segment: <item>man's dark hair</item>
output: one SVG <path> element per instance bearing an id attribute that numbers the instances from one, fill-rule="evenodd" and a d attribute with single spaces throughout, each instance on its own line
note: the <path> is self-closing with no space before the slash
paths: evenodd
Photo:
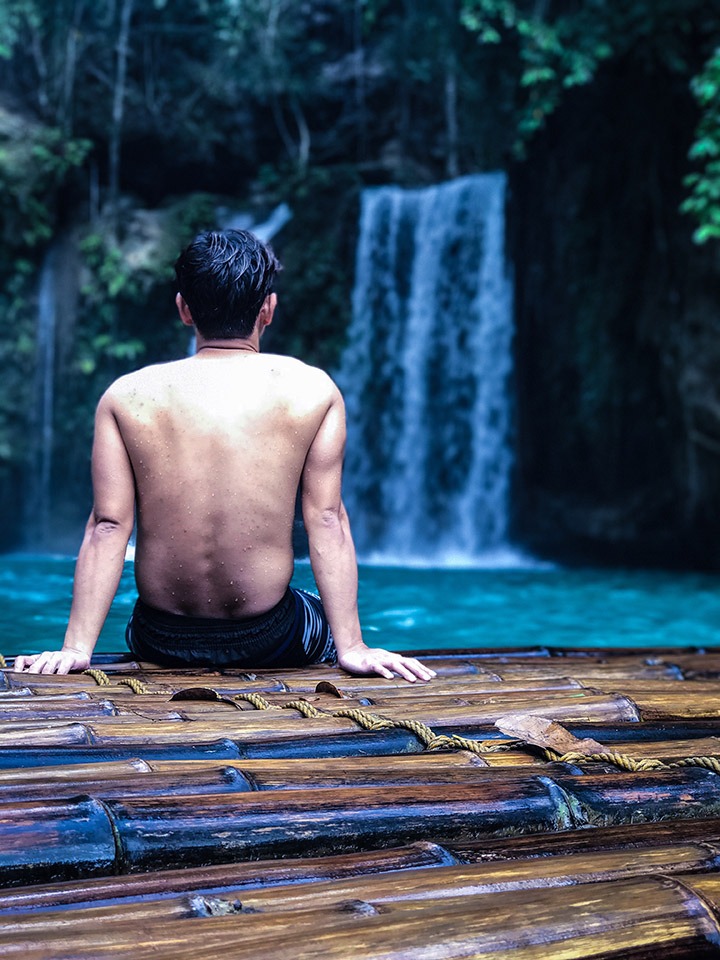
<path id="1" fill-rule="evenodd" d="M 196 328 L 204 338 L 238 339 L 249 337 L 263 303 L 270 292 L 276 272 L 281 268 L 272 250 L 250 232 L 232 229 L 225 231 L 211 231 L 200 234 L 182 251 L 175 264 L 178 289 L 189 309 Z"/>

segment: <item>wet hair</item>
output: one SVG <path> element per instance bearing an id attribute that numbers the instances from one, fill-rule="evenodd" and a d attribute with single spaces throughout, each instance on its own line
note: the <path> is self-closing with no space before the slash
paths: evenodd
<path id="1" fill-rule="evenodd" d="M 195 327 L 204 338 L 238 339 L 247 337 L 251 334 L 263 303 L 271 290 L 275 275 L 281 268 L 272 250 L 249 231 L 229 229 L 225 231 L 211 231 L 200 234 L 182 251 L 175 264 L 178 290 L 189 308 Z"/>

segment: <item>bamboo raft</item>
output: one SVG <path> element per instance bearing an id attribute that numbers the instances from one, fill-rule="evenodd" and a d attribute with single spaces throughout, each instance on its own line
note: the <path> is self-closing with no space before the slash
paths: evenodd
<path id="1" fill-rule="evenodd" d="M 524 651 L 421 654 L 439 675 L 430 685 L 354 677 L 331 667 L 274 671 L 168 671 L 114 657 L 98 657 L 87 674 L 57 677 L 0 672 L 0 955 L 31 960 L 109 958 L 203 960 L 219 955 L 278 960 L 386 960 L 472 958 L 531 960 L 586 958 L 700 958 L 720 955 L 720 651 Z"/>

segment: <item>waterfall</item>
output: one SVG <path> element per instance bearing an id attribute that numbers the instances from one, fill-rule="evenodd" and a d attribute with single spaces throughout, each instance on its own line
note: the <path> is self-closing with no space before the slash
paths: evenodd
<path id="1" fill-rule="evenodd" d="M 352 320 L 337 379 L 347 399 L 348 439 L 344 494 L 360 555 L 369 561 L 411 563 L 507 563 L 509 492 L 511 468 L 509 383 L 512 371 L 512 294 L 504 253 L 504 174 L 495 173 L 466 177 L 426 189 L 406 190 L 392 186 L 363 191 Z"/>
<path id="2" fill-rule="evenodd" d="M 50 536 L 51 487 L 54 434 L 53 426 L 54 408 L 55 364 L 57 316 L 56 312 L 55 251 L 52 247 L 46 255 L 41 269 L 38 291 L 36 342 L 35 407 L 33 413 L 34 442 L 31 457 L 27 495 L 26 541 L 28 546 L 34 549 L 48 548 Z"/>

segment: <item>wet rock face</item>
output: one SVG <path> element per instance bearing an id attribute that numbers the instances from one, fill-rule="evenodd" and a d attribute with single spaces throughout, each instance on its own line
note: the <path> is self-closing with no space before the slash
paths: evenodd
<path id="1" fill-rule="evenodd" d="M 720 253 L 691 243 L 692 221 L 678 212 L 695 117 L 686 89 L 669 75 L 645 75 L 632 63 L 599 78 L 589 98 L 570 98 L 530 149 L 527 161 L 516 167 L 511 178 L 510 254 L 515 266 L 517 329 L 517 411 L 516 536 L 536 550 L 561 558 L 598 562 L 716 567 L 720 558 Z"/>

